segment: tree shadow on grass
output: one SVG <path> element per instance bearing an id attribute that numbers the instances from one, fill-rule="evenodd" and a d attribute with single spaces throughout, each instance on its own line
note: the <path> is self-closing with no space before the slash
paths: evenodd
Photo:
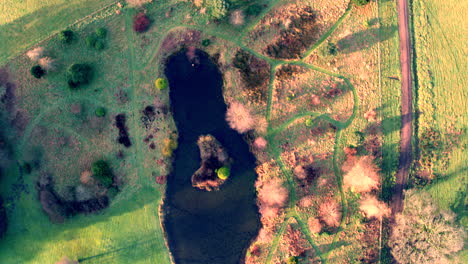
<path id="1" fill-rule="evenodd" d="M 151 203 L 157 202 L 159 196 L 156 189 L 149 187 L 142 187 L 131 195 L 123 200 L 119 201 L 98 213 L 85 215 L 80 215 L 67 219 L 63 224 L 52 224 L 40 206 L 36 192 L 32 193 L 22 198 L 29 200 L 24 204 L 19 204 L 15 210 L 20 210 L 9 215 L 10 227 L 4 239 L 0 240 L 0 263 L 8 263 L 8 260 L 16 259 L 20 263 L 25 263 L 36 260 L 36 256 L 43 252 L 46 245 L 53 245 L 71 239 L 80 239 L 80 234 L 82 230 L 89 226 L 103 222 L 111 224 L 110 219 L 138 210 Z M 58 261 L 62 256 L 67 255 L 73 245 L 63 244 L 63 253 L 53 252 Z M 105 233 L 105 237 L 112 237 L 108 228 Z M 124 222 L 123 225 L 127 226 L 132 225 L 132 222 Z M 147 226 L 153 227 L 159 223 L 152 223 Z M 136 255 L 132 254 L 131 260 L 139 257 Z M 15 256 L 21 249 L 22 255 Z M 149 232 L 153 234 L 154 230 L 146 230 Z M 157 215 L 157 208 L 153 214 Z M 119 229 L 118 225 L 113 228 Z M 112 233 L 117 234 L 118 230 Z M 141 247 L 135 246 L 138 250 Z M 153 248 L 148 251 L 154 251 Z M 129 249 L 132 245 L 127 246 Z M 144 234 L 145 230 L 141 230 Z M 99 261 L 95 263 L 103 263 Z M 110 261 L 107 263 L 114 263 Z"/>
<path id="2" fill-rule="evenodd" d="M 351 53 L 369 48 L 378 43 L 386 40 L 391 38 L 397 31 L 397 27 L 395 26 L 384 27 L 376 28 L 372 28 L 354 33 L 343 38 L 338 41 L 337 44 L 340 52 L 346 54 Z"/>

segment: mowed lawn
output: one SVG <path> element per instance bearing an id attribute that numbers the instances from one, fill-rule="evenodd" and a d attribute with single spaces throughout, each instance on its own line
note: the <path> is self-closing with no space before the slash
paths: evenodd
<path id="1" fill-rule="evenodd" d="M 0 64 L 3 64 L 9 58 L 13 57 L 26 49 L 31 45 L 40 41 L 52 34 L 64 28 L 78 20 L 112 3 L 117 2 L 114 0 L 75 0 L 71 1 L 67 0 L 45 0 L 41 1 L 33 0 L 1 0 L 0 5 Z"/>
<path id="2" fill-rule="evenodd" d="M 15 157 L 19 162 L 30 161 L 40 151 L 40 167 L 33 170 L 32 174 L 20 176 L 17 166 L 13 165 L 2 179 L 0 188 L 8 213 L 9 228 L 6 235 L 0 241 L 0 263 L 33 263 L 42 264 L 55 263 L 64 256 L 74 259 L 79 259 L 81 263 L 169 263 L 169 252 L 166 245 L 158 214 L 164 188 L 155 183 L 154 176 L 165 172 L 155 161 L 161 158 L 160 149 L 163 136 L 175 129 L 172 118 L 158 119 L 156 124 L 160 131 L 155 137 L 155 151 L 142 142 L 147 132 L 140 121 L 141 111 L 156 98 L 164 103 L 168 100 L 167 91 L 161 92 L 155 91 L 153 83 L 160 64 L 147 65 L 148 69 L 140 71 L 141 63 L 136 59 L 134 49 L 140 46 L 141 39 L 133 31 L 131 25 L 135 10 L 125 8 L 120 16 L 112 9 L 100 12 L 72 29 L 77 37 L 71 45 L 62 44 L 56 36 L 39 44 L 58 62 L 58 71 L 49 73 L 42 80 L 34 79 L 28 71 L 34 64 L 25 55 L 21 55 L 5 64 L 10 80 L 16 84 L 16 108 L 29 118 L 22 132 L 13 136 Z M 61 224 L 52 224 L 38 202 L 38 193 L 35 187 L 40 174 L 46 173 L 52 175 L 57 189 L 76 184 L 79 180 L 80 171 L 91 161 L 100 158 L 108 160 L 117 175 L 123 179 L 123 186 L 108 208 L 97 214 L 75 216 Z M 88 62 L 95 69 L 94 78 L 91 84 L 78 90 L 69 90 L 64 73 L 70 64 Z M 115 114 L 125 113 L 133 147 L 125 148 L 116 142 L 118 131 L 113 125 Z M 102 26 L 108 30 L 104 50 L 98 51 L 88 47 L 84 39 Z M 107 109 L 107 116 L 94 124 L 96 108 L 102 106 Z M 78 115 L 71 113 L 71 104 L 80 104 L 82 109 Z M 126 95 L 125 104 L 115 98 L 120 92 Z M 62 139 L 68 142 L 59 147 L 54 143 Z M 125 157 L 121 159 L 115 155 L 120 149 Z"/>
<path id="3" fill-rule="evenodd" d="M 459 142 L 450 154 L 448 166 L 436 165 L 438 175 L 441 179 L 427 188 L 439 202 L 442 207 L 455 210 L 462 217 L 466 217 L 462 221 L 466 227 L 468 221 L 465 210 L 456 210 L 466 208 L 467 164 L 466 152 L 463 151 L 467 143 L 466 131 L 467 125 L 467 106 L 468 84 L 466 56 L 466 44 L 468 40 L 466 33 L 467 24 L 465 16 L 468 11 L 468 2 L 452 0 L 447 1 L 427 0 L 416 0 L 413 5 L 415 38 L 416 64 L 418 83 L 418 108 L 422 112 L 419 121 L 419 133 L 423 132 L 424 128 L 429 126 L 440 131 L 445 139 L 447 134 L 462 131 Z"/>

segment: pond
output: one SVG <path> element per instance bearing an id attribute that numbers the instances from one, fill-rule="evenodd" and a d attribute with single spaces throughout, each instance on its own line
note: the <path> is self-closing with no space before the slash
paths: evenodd
<path id="1" fill-rule="evenodd" d="M 186 49 L 174 54 L 167 60 L 165 73 L 169 81 L 171 105 L 179 135 L 179 147 L 174 153 L 173 171 L 168 179 L 164 210 L 165 214 L 164 225 L 167 235 L 170 250 L 177 264 L 226 264 L 242 262 L 245 251 L 253 238 L 257 235 L 260 225 L 254 185 L 256 177 L 255 170 L 255 159 L 241 135 L 229 127 L 225 120 L 226 107 L 222 92 L 223 82 L 222 75 L 217 67 L 205 52 L 197 50 L 195 60 L 190 60 Z M 224 146 L 233 161 L 231 175 L 227 182 L 217 191 L 202 191 L 191 186 L 191 176 L 200 166 L 199 148 L 196 144 L 198 137 L 210 133 Z"/>

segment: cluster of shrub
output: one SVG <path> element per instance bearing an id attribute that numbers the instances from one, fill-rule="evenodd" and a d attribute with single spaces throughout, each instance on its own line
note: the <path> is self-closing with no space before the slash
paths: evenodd
<path id="1" fill-rule="evenodd" d="M 39 199 L 43 209 L 47 214 L 52 222 L 57 223 L 61 223 L 65 221 L 65 219 L 74 215 L 82 213 L 92 213 L 97 212 L 109 206 L 109 194 L 116 191 L 117 187 L 114 181 L 114 177 L 111 169 L 108 163 L 103 160 L 96 160 L 91 167 L 92 177 L 100 188 L 106 189 L 107 195 L 97 194 L 85 200 L 66 200 L 62 198 L 54 191 L 52 179 L 48 176 L 42 176 L 38 183 Z"/>
<path id="2" fill-rule="evenodd" d="M 92 33 L 85 38 L 86 45 L 91 49 L 102 50 L 105 48 L 105 39 L 107 35 L 107 30 L 104 28 L 97 28 L 94 33 Z"/>
<path id="3" fill-rule="evenodd" d="M 233 62 L 234 67 L 238 69 L 244 82 L 245 82 L 244 89 L 247 93 L 252 101 L 259 103 L 266 102 L 267 93 L 268 89 L 267 83 L 269 79 L 270 75 L 269 68 L 268 64 L 264 60 L 259 59 L 247 52 L 241 49 L 235 55 Z"/>

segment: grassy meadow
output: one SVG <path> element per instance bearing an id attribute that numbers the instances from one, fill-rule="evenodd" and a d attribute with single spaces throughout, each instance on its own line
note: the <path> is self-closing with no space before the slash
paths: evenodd
<path id="1" fill-rule="evenodd" d="M 467 163 L 465 147 L 467 143 L 466 131 L 467 127 L 467 109 L 466 100 L 468 93 L 467 63 L 464 59 L 466 55 L 465 45 L 467 38 L 464 32 L 466 25 L 464 15 L 468 10 L 468 3 L 461 1 L 447 1 L 443 2 L 431 0 L 415 0 L 412 7 L 414 28 L 415 56 L 415 69 L 417 80 L 417 95 L 415 104 L 419 112 L 417 127 L 418 136 L 420 139 L 429 128 L 440 132 L 444 153 L 438 153 L 439 159 L 435 160 L 432 168 L 435 175 L 435 181 L 426 188 L 439 203 L 442 208 L 455 210 L 464 226 L 468 227 L 468 217 L 466 210 Z M 451 139 L 455 134 L 457 139 L 451 143 Z M 425 148 L 420 143 L 419 148 Z M 420 149 L 420 153 L 424 150 Z"/>
<path id="2" fill-rule="evenodd" d="M 0 52 L 0 64 L 4 64 L 9 59 L 23 52 L 32 45 L 65 28 L 74 23 L 78 20 L 93 13 L 102 8 L 116 2 L 113 0 L 102 0 L 98 1 L 90 0 L 78 0 L 74 1 L 60 0 L 47 0 L 43 1 L 29 0 L 25 1 L 17 0 L 4 0 L 0 2 L 0 42 L 1 49 Z"/>
<path id="3" fill-rule="evenodd" d="M 261 155 L 276 164 L 278 175 L 285 183 L 290 193 L 290 200 L 271 242 L 263 245 L 262 263 L 274 263 L 287 257 L 287 245 L 282 242 L 290 227 L 301 232 L 301 238 L 307 246 L 310 259 L 330 263 L 353 263 L 369 249 L 374 253 L 380 250 L 375 244 L 380 234 L 373 232 L 369 236 L 373 243 L 364 249 L 361 243 L 368 227 L 357 207 L 357 198 L 343 189 L 341 166 L 345 159 L 344 147 L 360 144 L 359 132 L 365 132 L 371 123 L 377 124 L 376 136 L 382 144 L 381 157 L 376 161 L 381 165 L 387 188 L 392 186 L 392 175 L 397 169 L 400 120 L 400 87 L 395 5 L 392 1 L 376 1 L 364 7 L 348 7 L 348 1 L 340 1 L 338 6 L 332 0 L 310 1 L 289 1 L 263 0 L 258 2 L 264 6 L 257 17 L 247 16 L 243 25 L 233 26 L 227 21 L 211 23 L 190 2 L 156 0 L 146 6 L 147 13 L 153 20 L 150 30 L 140 36 L 132 31 L 132 21 L 137 10 L 127 8 L 120 9 L 111 1 L 76 1 L 72 4 L 62 0 L 50 1 L 20 1 L 6 0 L 1 8 L 14 10 L 0 20 L 0 38 L 4 45 L 0 52 L 0 65 L 4 64 L 12 81 L 16 83 L 14 112 L 9 113 L 16 124 L 11 136 L 15 158 L 19 163 L 41 161 L 29 176 L 12 164 L 0 188 L 6 203 L 10 224 L 7 235 L 0 241 L 0 263 L 54 263 L 65 255 L 82 263 L 169 263 L 170 259 L 158 213 L 165 188 L 155 182 L 155 176 L 168 175 L 170 168 L 161 153 L 164 139 L 176 129 L 170 114 L 159 116 L 149 127 L 142 123 L 142 112 L 146 105 L 169 105 L 168 90 L 155 91 L 153 81 L 163 74 L 162 60 L 180 46 L 176 43 L 185 40 L 213 55 L 220 53 L 219 62 L 222 72 L 231 74 L 233 80 L 225 81 L 225 100 L 245 102 L 238 76 L 232 72 L 232 60 L 237 49 L 243 49 L 271 66 L 266 102 L 254 106 L 256 112 L 267 121 L 268 130 L 261 135 L 269 140 L 267 151 Z M 76 216 L 62 224 L 51 224 L 37 200 L 36 181 L 42 173 L 52 175 L 60 195 L 66 196 L 68 188 L 78 183 L 80 173 L 89 168 L 89 163 L 98 158 L 107 159 L 124 183 L 123 188 L 112 200 L 111 205 L 99 214 Z M 322 16 L 320 35 L 299 59 L 292 60 L 274 59 L 263 54 L 263 44 L 272 42 L 280 27 L 268 24 L 269 12 L 282 14 L 291 5 L 308 3 Z M 315 198 L 314 207 L 304 208 L 298 205 L 305 192 L 315 191 L 301 189 L 293 174 L 294 156 L 303 159 L 314 158 L 323 169 L 324 186 Z M 336 232 L 311 233 L 308 227 L 308 219 L 317 216 L 317 206 L 324 197 L 336 200 L 343 207 L 343 216 Z M 59 63 L 58 69 L 39 80 L 33 78 L 28 71 L 34 64 L 23 53 L 34 46 L 40 46 Z M 96 70 L 91 85 L 72 91 L 66 86 L 65 69 L 74 62 L 87 62 Z M 113 124 L 115 114 L 126 113 L 132 147 L 126 148 L 116 143 L 118 133 Z M 334 85 L 343 88 L 343 95 L 326 101 L 314 108 L 307 105 L 311 95 Z M 284 88 L 277 77 L 278 70 L 289 64 L 305 69 L 296 82 Z M 100 27 L 108 29 L 104 50 L 100 51 L 88 48 L 84 39 Z M 68 27 L 75 31 L 77 38 L 71 45 L 62 44 L 54 34 Z M 185 28 L 201 31 L 200 36 L 187 41 Z M 327 54 L 328 43 L 335 43 L 341 48 L 338 54 Z M 370 110 L 377 111 L 377 121 L 369 122 L 363 115 Z M 97 118 L 94 113 L 98 107 L 105 107 L 108 114 L 103 118 Z M 320 124 L 326 127 L 324 135 L 315 135 L 311 131 Z M 206 48 L 199 45 L 202 39 L 210 39 L 212 44 Z M 279 88 L 289 89 L 292 94 L 280 94 Z M 234 8 L 240 6 L 241 0 L 233 2 Z M 371 230 L 378 230 L 377 220 Z"/>

